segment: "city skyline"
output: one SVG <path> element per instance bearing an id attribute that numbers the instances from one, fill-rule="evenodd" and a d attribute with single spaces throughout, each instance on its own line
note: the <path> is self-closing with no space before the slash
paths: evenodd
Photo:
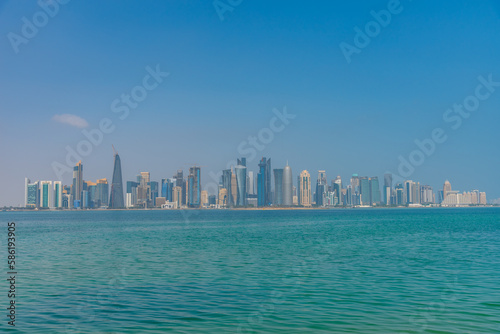
<path id="1" fill-rule="evenodd" d="M 183 170 L 179 170 L 170 178 L 161 178 L 161 183 L 152 179 L 149 172 L 141 172 L 136 177 L 136 181 L 126 181 L 126 188 L 123 187 L 120 158 L 113 145 L 114 157 L 113 177 L 110 191 L 106 177 L 95 182 L 84 180 L 83 174 L 84 166 L 80 160 L 73 168 L 73 183 L 69 186 L 63 185 L 61 181 L 32 181 L 26 176 L 24 184 L 25 197 L 23 207 L 34 208 L 96 209 L 103 208 L 119 209 L 160 207 L 166 209 L 196 208 L 281 207 L 340 207 L 415 206 L 430 205 L 451 206 L 488 205 L 486 193 L 476 189 L 462 192 L 452 189 L 451 183 L 447 179 L 441 190 L 434 191 L 432 186 L 416 181 L 408 180 L 393 182 L 393 175 L 389 173 L 384 174 L 382 188 L 378 176 L 361 176 L 353 174 L 348 182 L 343 182 L 340 174 L 333 178 L 329 187 L 326 170 L 319 170 L 315 187 L 310 173 L 303 169 L 298 176 L 296 186 L 293 185 L 293 174 L 287 160 L 285 168 L 275 168 L 271 174 L 271 158 L 262 157 L 258 164 L 259 171 L 256 179 L 247 170 L 247 160 L 244 156 L 236 160 L 237 165 L 220 172 L 215 193 L 202 188 L 201 167 L 196 165 L 189 168 L 189 175 L 184 179 Z"/>
<path id="2" fill-rule="evenodd" d="M 413 162 L 406 171 L 409 179 L 424 180 L 436 189 L 448 178 L 460 189 L 483 189 L 491 199 L 500 199 L 500 190 L 494 179 L 500 156 L 489 149 L 496 140 L 496 125 L 500 120 L 497 60 L 500 56 L 500 46 L 493 42 L 500 27 L 500 4 L 494 0 L 478 3 L 442 2 L 440 6 L 424 2 L 401 1 L 401 11 L 363 48 L 356 46 L 357 27 L 362 29 L 375 20 L 373 14 L 387 9 L 388 1 L 363 1 L 355 3 L 325 3 L 315 6 L 293 3 L 245 2 L 226 13 L 223 22 L 211 2 L 139 4 L 127 0 L 119 6 L 104 2 L 97 6 L 73 1 L 59 7 L 58 14 L 15 52 L 8 37 L 11 32 L 22 36 L 23 16 L 30 20 L 43 9 L 36 2 L 20 3 L 9 1 L 0 3 L 1 62 L 2 120 L 0 127 L 0 152 L 4 163 L 0 165 L 0 205 L 22 205 L 24 194 L 20 185 L 27 175 L 33 180 L 59 180 L 52 165 L 57 162 L 72 170 L 61 176 L 63 185 L 71 182 L 74 163 L 85 160 L 85 173 L 89 180 L 112 179 L 113 160 L 108 151 L 113 142 L 118 147 L 123 160 L 122 179 L 131 180 L 141 171 L 148 170 L 155 177 L 198 164 L 203 165 L 201 179 L 211 183 L 211 173 L 230 168 L 234 156 L 245 156 L 256 180 L 258 170 L 254 167 L 262 156 L 273 157 L 273 168 L 282 168 L 287 160 L 293 168 L 294 184 L 299 171 L 307 169 L 314 180 L 318 169 L 346 180 L 353 173 L 378 176 L 381 185 L 385 172 L 399 174 L 400 158 Z M 92 139 L 91 153 L 67 164 L 68 147 L 76 151 L 80 142 Z M 344 43 L 355 46 L 359 50 L 347 59 L 340 46 Z M 295 118 L 283 118 L 284 109 Z M 475 98 L 481 100 L 478 109 L 474 110 Z M 92 136 L 98 128 L 102 135 Z"/>

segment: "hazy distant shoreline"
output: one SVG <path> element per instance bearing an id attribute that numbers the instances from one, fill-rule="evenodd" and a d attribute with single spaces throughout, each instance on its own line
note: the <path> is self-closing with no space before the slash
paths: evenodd
<path id="1" fill-rule="evenodd" d="M 212 208 L 192 208 L 172 209 L 150 208 L 139 208 L 107 209 L 45 209 L 41 210 L 18 208 L 13 209 L 7 208 L 0 208 L 0 212 L 91 212 L 114 211 L 171 211 L 175 212 L 186 211 L 275 211 L 308 210 L 306 211 L 315 210 L 352 210 L 358 209 L 362 210 L 377 209 L 439 209 L 462 208 L 491 208 L 500 207 L 500 205 L 482 205 L 480 206 L 421 206 L 403 207 L 405 206 L 397 207 L 385 207 L 381 206 L 375 207 L 365 207 L 361 206 L 351 207 L 333 207 L 329 208 L 321 207 L 270 207 L 236 208 L 226 208 L 222 209 Z"/>

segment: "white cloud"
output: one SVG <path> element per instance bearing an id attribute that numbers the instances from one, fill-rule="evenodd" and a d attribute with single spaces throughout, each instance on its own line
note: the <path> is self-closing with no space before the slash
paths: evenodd
<path id="1" fill-rule="evenodd" d="M 80 128 L 85 128 L 89 126 L 88 122 L 84 119 L 78 116 L 71 114 L 62 114 L 60 115 L 54 115 L 52 119 L 57 122 L 61 123 L 66 124 Z"/>

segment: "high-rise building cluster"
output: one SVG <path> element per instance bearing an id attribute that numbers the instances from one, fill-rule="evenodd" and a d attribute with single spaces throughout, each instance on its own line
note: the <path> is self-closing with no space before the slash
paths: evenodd
<path id="1" fill-rule="evenodd" d="M 393 185 L 392 174 L 385 174 L 381 191 L 378 176 L 360 176 L 354 173 L 346 185 L 340 176 L 336 176 L 329 185 L 326 170 L 319 170 L 315 186 L 308 171 L 304 170 L 299 173 L 295 187 L 293 183 L 292 170 L 288 163 L 282 168 L 271 169 L 271 158 L 262 157 L 257 166 L 259 170 L 254 178 L 254 172 L 248 170 L 246 158 L 237 159 L 237 165 L 222 171 L 216 194 L 209 194 L 207 190 L 202 190 L 200 165 L 190 167 L 186 178 L 183 170 L 179 170 L 170 178 L 163 178 L 160 182 L 152 181 L 149 172 L 141 172 L 134 181 L 127 181 L 124 189 L 122 180 L 121 161 L 119 156 L 115 151 L 112 184 L 109 190 L 107 179 L 100 179 L 95 182 L 83 181 L 83 165 L 80 160 L 73 169 L 73 183 L 69 186 L 63 186 L 61 181 L 40 181 L 32 182 L 26 177 L 25 182 L 25 207 L 42 208 L 94 209 L 99 208 L 159 208 L 168 209 L 191 208 L 232 208 L 255 207 L 323 207 L 408 206 L 436 205 L 449 206 L 487 205 L 486 194 L 477 190 L 466 192 L 453 191 L 449 182 L 445 182 L 443 188 L 435 194 L 431 186 L 409 180 Z"/>

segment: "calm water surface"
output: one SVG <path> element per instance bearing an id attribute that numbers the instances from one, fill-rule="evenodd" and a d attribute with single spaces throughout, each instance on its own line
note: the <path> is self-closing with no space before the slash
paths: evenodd
<path id="1" fill-rule="evenodd" d="M 8 220 L 17 222 L 18 290 L 16 332 L 23 333 L 378 333 L 500 333 L 500 208 L 478 209 L 407 209 L 279 211 L 131 211 L 47 212 L 1 212 L 4 249 Z M 7 283 L 3 283 L 2 300 L 6 307 Z M 2 315 L 1 331 L 7 328 L 6 316 Z M 4 276 L 7 270 L 6 261 L 2 260 Z"/>

